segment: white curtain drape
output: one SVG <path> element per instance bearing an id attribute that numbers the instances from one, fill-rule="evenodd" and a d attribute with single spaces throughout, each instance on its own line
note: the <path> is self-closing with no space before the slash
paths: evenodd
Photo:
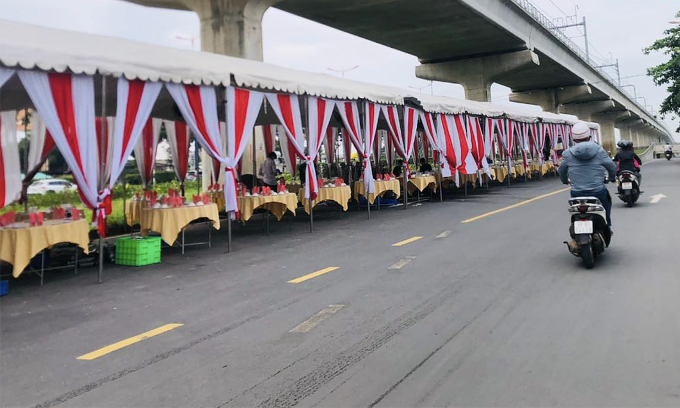
<path id="1" fill-rule="evenodd" d="M 19 198 L 22 190 L 22 184 L 18 145 L 16 131 L 16 111 L 5 111 L 0 113 L 0 209 Z"/>
<path id="2" fill-rule="evenodd" d="M 137 151 L 136 147 L 140 142 L 140 137 L 148 122 L 153 107 L 163 85 L 159 82 L 148 82 L 137 80 L 129 81 L 121 76 L 117 83 L 117 103 L 114 130 L 112 158 L 110 168 L 111 175 L 108 179 L 108 189 L 112 190 L 115 183 L 122 172 L 134 148 L 138 167 L 140 166 L 140 157 L 146 156 Z M 154 119 L 153 130 L 157 140 L 160 133 L 160 119 Z M 140 175 L 144 173 L 140 169 Z M 147 179 L 145 186 L 149 183 Z"/>
<path id="3" fill-rule="evenodd" d="M 91 76 L 33 71 L 19 71 L 18 75 L 35 107 L 44 119 L 46 126 L 70 169 L 79 188 L 84 202 L 89 208 L 96 209 L 94 218 L 99 221 L 100 233 L 103 233 L 105 209 L 100 203 L 98 189 L 99 159 L 97 153 L 98 148 L 96 139 L 93 78 Z"/>
<path id="4" fill-rule="evenodd" d="M 317 196 L 318 190 L 317 176 L 314 161 L 317 157 L 321 146 L 325 138 L 326 132 L 335 106 L 335 102 L 327 99 L 308 96 L 308 121 L 309 125 L 308 134 L 308 154 L 306 158 L 307 173 L 306 177 L 308 182 L 305 185 L 305 198 L 315 200 Z"/>

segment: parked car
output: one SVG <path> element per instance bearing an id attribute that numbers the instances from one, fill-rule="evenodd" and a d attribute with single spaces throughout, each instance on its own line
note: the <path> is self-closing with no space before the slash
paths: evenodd
<path id="1" fill-rule="evenodd" d="M 49 193 L 58 193 L 66 191 L 76 191 L 77 187 L 75 184 L 65 180 L 57 179 L 48 179 L 36 181 L 29 186 L 27 190 L 27 194 L 32 194 L 43 195 Z"/>
<path id="2" fill-rule="evenodd" d="M 190 171 L 188 171 L 185 180 L 188 181 L 194 181 L 198 179 L 201 175 L 200 173 L 196 174 L 198 173 L 194 170 Z"/>

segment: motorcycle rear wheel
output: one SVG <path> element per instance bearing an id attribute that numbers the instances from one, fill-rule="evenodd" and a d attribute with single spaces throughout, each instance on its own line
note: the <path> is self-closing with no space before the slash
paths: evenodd
<path id="1" fill-rule="evenodd" d="M 581 246 L 580 251 L 580 257 L 582 258 L 584 266 L 588 269 L 592 269 L 594 266 L 595 260 L 593 248 L 592 243 Z"/>
<path id="2" fill-rule="evenodd" d="M 632 207 L 634 203 L 633 193 L 631 191 L 630 193 L 626 195 L 626 202 L 628 207 Z"/>

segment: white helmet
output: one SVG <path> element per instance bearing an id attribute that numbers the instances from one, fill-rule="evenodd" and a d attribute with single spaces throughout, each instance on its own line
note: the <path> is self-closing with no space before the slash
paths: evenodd
<path id="1" fill-rule="evenodd" d="M 591 130 L 589 125 L 586 122 L 580 121 L 573 125 L 572 134 L 574 141 L 580 141 L 591 137 Z"/>

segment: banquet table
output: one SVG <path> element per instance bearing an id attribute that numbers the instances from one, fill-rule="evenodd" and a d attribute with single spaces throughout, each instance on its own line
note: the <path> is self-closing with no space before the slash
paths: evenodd
<path id="1" fill-rule="evenodd" d="M 491 168 L 492 175 L 493 175 L 495 180 L 499 181 L 501 183 L 505 182 L 504 181 L 508 176 L 508 167 L 506 166 L 500 165 L 496 165 Z"/>
<path id="2" fill-rule="evenodd" d="M 220 223 L 217 205 L 214 202 L 206 205 L 193 207 L 187 206 L 176 208 L 147 208 L 143 210 L 143 214 L 141 222 L 141 230 L 144 235 L 151 231 L 160 233 L 162 238 L 167 244 L 172 246 L 175 242 L 180 232 L 193 221 L 198 219 L 205 218 L 209 219 L 216 230 L 220 230 Z"/>
<path id="3" fill-rule="evenodd" d="M 554 171 L 554 164 L 551 162 L 544 162 L 542 166 L 538 163 L 534 162 L 529 164 L 529 166 L 531 173 L 538 173 L 540 169 L 540 171 L 541 175 L 545 175 L 547 173 Z"/>
<path id="4" fill-rule="evenodd" d="M 395 194 L 398 199 L 400 196 L 400 185 L 399 180 L 395 179 L 395 180 L 384 181 L 384 180 L 374 180 L 375 192 L 371 194 L 368 194 L 368 200 L 370 204 L 373 204 L 376 196 L 383 196 L 386 192 L 391 191 Z M 366 196 L 365 191 L 365 186 L 363 180 L 355 181 L 354 188 L 354 198 L 358 200 L 359 195 L 363 195 Z"/>
<path id="5" fill-rule="evenodd" d="M 409 194 L 413 194 L 416 190 L 422 192 L 430 186 L 435 193 L 437 189 L 437 178 L 433 175 L 428 175 L 426 176 L 417 176 L 410 178 L 407 186 Z"/>
<path id="6" fill-rule="evenodd" d="M 30 227 L 28 222 L 14 224 L 17 228 L 0 228 L 0 259 L 13 265 L 13 274 L 15 278 L 19 277 L 28 265 L 31 259 L 45 249 L 48 249 L 59 243 L 72 243 L 82 248 L 85 254 L 89 253 L 88 247 L 89 243 L 89 224 L 84 218 L 76 221 L 62 220 L 46 220 L 42 226 Z"/>
<path id="7" fill-rule="evenodd" d="M 126 203 L 126 207 L 125 212 L 127 225 L 131 227 L 132 226 L 140 221 L 142 210 L 148 206 L 148 202 L 144 200 L 131 200 Z"/>
<path id="8" fill-rule="evenodd" d="M 318 203 L 326 201 L 333 201 L 340 205 L 344 211 L 348 211 L 348 202 L 351 198 L 351 188 L 348 186 L 340 186 L 336 187 L 319 187 L 317 199 L 312 202 L 312 206 L 316 206 Z M 298 193 L 298 200 L 303 203 L 305 210 L 308 214 L 310 213 L 309 206 L 309 200 L 304 198 L 304 189 L 301 189 Z"/>
<path id="9" fill-rule="evenodd" d="M 280 221 L 286 211 L 290 211 L 295 217 L 295 212 L 298 202 L 298 198 L 295 193 L 289 192 L 289 193 L 267 196 L 238 196 L 239 203 L 240 219 L 245 222 L 251 218 L 254 211 L 259 208 L 263 208 L 274 214 L 276 218 Z"/>
<path id="10" fill-rule="evenodd" d="M 218 209 L 218 211 L 224 209 L 225 207 L 225 199 L 224 192 L 222 191 L 213 191 L 206 193 L 209 195 L 211 202 L 216 204 Z"/>

